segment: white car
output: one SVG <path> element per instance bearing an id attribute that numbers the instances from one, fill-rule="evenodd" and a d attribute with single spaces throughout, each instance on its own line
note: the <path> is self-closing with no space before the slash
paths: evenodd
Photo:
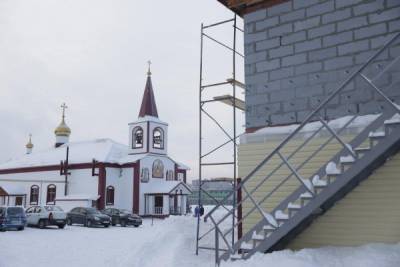
<path id="1" fill-rule="evenodd" d="M 60 207 L 56 206 L 32 206 L 26 210 L 27 222 L 27 226 L 37 226 L 42 229 L 49 225 L 53 225 L 57 226 L 62 229 L 66 226 L 66 214 Z"/>

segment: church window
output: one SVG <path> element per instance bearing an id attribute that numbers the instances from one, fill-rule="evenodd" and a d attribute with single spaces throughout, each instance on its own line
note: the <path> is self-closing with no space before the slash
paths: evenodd
<path id="1" fill-rule="evenodd" d="M 174 171 L 172 170 L 168 170 L 166 176 L 167 180 L 174 180 Z"/>
<path id="2" fill-rule="evenodd" d="M 143 168 L 141 172 L 141 182 L 145 183 L 149 182 L 149 169 L 147 168 Z"/>
<path id="3" fill-rule="evenodd" d="M 46 203 L 49 204 L 55 204 L 56 194 L 56 186 L 54 184 L 50 184 L 49 186 L 48 184 L 47 190 L 47 194 Z"/>
<path id="4" fill-rule="evenodd" d="M 164 148 L 164 141 L 163 130 L 160 128 L 158 127 L 153 130 L 153 148 L 162 149 Z"/>
<path id="5" fill-rule="evenodd" d="M 143 146 L 143 129 L 140 127 L 135 127 L 133 130 L 133 137 L 132 144 L 132 148 L 142 148 Z"/>
<path id="6" fill-rule="evenodd" d="M 153 162 L 152 173 L 152 177 L 155 178 L 164 178 L 164 166 L 162 161 L 158 159 Z"/>
<path id="7" fill-rule="evenodd" d="M 106 205 L 114 205 L 114 200 L 115 190 L 113 186 L 108 186 L 106 192 Z"/>
<path id="8" fill-rule="evenodd" d="M 30 204 L 32 205 L 36 205 L 38 204 L 39 194 L 39 186 L 36 185 L 32 185 L 30 191 Z"/>

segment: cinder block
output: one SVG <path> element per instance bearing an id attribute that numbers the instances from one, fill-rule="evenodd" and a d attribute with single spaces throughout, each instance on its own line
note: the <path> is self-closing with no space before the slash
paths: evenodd
<path id="1" fill-rule="evenodd" d="M 353 60 L 352 56 L 347 56 L 343 57 L 339 57 L 331 59 L 329 59 L 324 62 L 324 66 L 325 70 L 330 70 L 339 69 L 345 67 L 350 66 L 353 64 Z"/>
<path id="2" fill-rule="evenodd" d="M 336 0 L 336 7 L 337 9 L 340 8 L 348 6 L 354 5 L 363 1 L 365 0 Z"/>
<path id="3" fill-rule="evenodd" d="M 285 56 L 290 55 L 294 53 L 294 50 L 293 45 L 290 45 L 286 46 L 281 46 L 277 48 L 273 49 L 268 50 L 269 58 L 279 58 Z"/>
<path id="4" fill-rule="evenodd" d="M 296 43 L 295 45 L 295 49 L 296 53 L 313 50 L 318 49 L 322 47 L 322 43 L 320 38 L 316 39 L 314 39 L 310 41 L 300 42 L 302 43 Z"/>
<path id="5" fill-rule="evenodd" d="M 269 28 L 275 26 L 279 24 L 279 17 L 273 17 L 255 23 L 255 25 L 256 31 L 265 30 L 263 29 Z"/>
<path id="6" fill-rule="evenodd" d="M 278 47 L 280 45 L 280 41 L 279 37 L 275 38 L 272 38 L 258 42 L 255 45 L 255 49 L 256 51 L 267 50 L 271 48 Z"/>
<path id="7" fill-rule="evenodd" d="M 357 30 L 355 30 L 355 39 L 359 39 L 366 38 L 377 35 L 384 34 L 387 32 L 387 28 L 385 23 L 381 23 L 381 24 L 374 25 L 366 27 L 361 28 Z"/>
<path id="8" fill-rule="evenodd" d="M 374 13 L 384 8 L 384 0 L 376 0 L 369 3 L 358 5 L 357 5 L 353 7 L 353 11 L 356 16 L 361 15 L 368 13 Z"/>
<path id="9" fill-rule="evenodd" d="M 311 6 L 315 4 L 319 3 L 319 0 L 295 0 L 294 2 L 293 0 L 294 9 L 297 9 L 306 7 Z"/>
<path id="10" fill-rule="evenodd" d="M 326 13 L 330 12 L 334 10 L 334 2 L 332 1 L 326 1 L 326 2 L 316 5 L 307 8 L 307 17 L 309 17 Z"/>
<path id="11" fill-rule="evenodd" d="M 256 63 L 256 68 L 257 72 L 263 72 L 280 68 L 280 60 L 278 59 L 274 59 L 276 60 L 272 60 L 264 61 Z"/>
<path id="12" fill-rule="evenodd" d="M 284 45 L 291 44 L 297 42 L 306 40 L 306 31 L 301 31 L 299 32 L 293 33 L 282 37 L 282 44 Z"/>
<path id="13" fill-rule="evenodd" d="M 244 43 L 247 44 L 259 41 L 264 40 L 267 38 L 266 32 L 261 32 L 257 33 L 245 34 Z"/>
<path id="14" fill-rule="evenodd" d="M 285 78 L 292 76 L 293 76 L 294 72 L 294 71 L 293 67 L 286 67 L 288 68 L 283 68 L 276 70 L 271 71 L 270 74 L 270 80 L 275 80 Z"/>
<path id="15" fill-rule="evenodd" d="M 296 32 L 302 30 L 311 28 L 316 27 L 320 24 L 320 16 L 316 16 L 318 17 L 311 18 L 301 21 L 295 22 L 294 27 L 294 29 Z"/>
<path id="16" fill-rule="evenodd" d="M 333 46 L 338 44 L 345 43 L 349 42 L 353 40 L 353 36 L 352 32 L 348 31 L 350 32 L 345 32 L 333 35 L 327 36 L 323 38 L 323 46 L 326 47 Z"/>
<path id="17" fill-rule="evenodd" d="M 268 31 L 268 36 L 271 37 L 280 36 L 293 32 L 293 24 L 291 23 L 287 23 L 289 24 L 284 24 L 276 27 L 270 28 Z"/>
<path id="18" fill-rule="evenodd" d="M 389 7 L 400 6 L 400 1 L 396 0 L 386 0 L 387 7 Z"/>
<path id="19" fill-rule="evenodd" d="M 274 102 L 281 101 L 285 101 L 289 99 L 294 99 L 295 97 L 295 90 L 293 89 L 286 89 L 284 90 L 276 91 L 270 94 L 270 101 Z"/>
<path id="20" fill-rule="evenodd" d="M 268 7 L 267 13 L 269 17 L 273 16 L 278 15 L 289 12 L 292 10 L 292 1 L 288 1 L 281 4 L 276 5 L 269 8 Z"/>
<path id="21" fill-rule="evenodd" d="M 307 98 L 315 96 L 319 96 L 324 94 L 324 89 L 322 85 L 315 85 L 313 86 L 296 88 L 295 94 L 296 92 L 296 97 L 307 97 Z"/>
<path id="22" fill-rule="evenodd" d="M 351 8 L 349 8 L 342 10 L 338 10 L 334 12 L 329 13 L 322 16 L 322 22 L 325 24 L 343 20 L 351 17 Z"/>
<path id="23" fill-rule="evenodd" d="M 357 17 L 349 19 L 344 21 L 338 22 L 337 27 L 338 31 L 344 31 L 352 29 L 357 28 L 368 25 L 367 18 L 366 16 L 361 16 L 363 17 Z"/>
<path id="24" fill-rule="evenodd" d="M 355 104 L 349 104 L 347 105 L 341 105 L 334 108 L 328 108 L 326 113 L 327 113 L 326 115 L 329 120 L 336 118 L 358 113 L 357 112 L 357 105 Z"/>
<path id="25" fill-rule="evenodd" d="M 267 10 L 265 9 L 260 9 L 260 10 L 246 14 L 244 16 L 244 20 L 245 24 L 256 21 L 262 20 L 266 18 L 267 14 Z"/>
<path id="26" fill-rule="evenodd" d="M 308 35 L 310 39 L 322 36 L 328 35 L 334 32 L 335 30 L 335 25 L 333 24 L 329 24 L 324 26 L 323 26 L 316 28 L 315 28 L 308 30 Z"/>
<path id="27" fill-rule="evenodd" d="M 312 63 L 304 64 L 300 66 L 296 66 L 295 71 L 296 75 L 310 73 L 317 72 L 322 70 L 322 63 L 320 62 L 316 62 Z"/>
<path id="28" fill-rule="evenodd" d="M 370 39 L 371 43 L 371 49 L 373 49 L 378 48 L 382 46 L 391 39 L 392 36 L 381 36 L 374 38 Z"/>
<path id="29" fill-rule="evenodd" d="M 338 46 L 339 56 L 344 55 L 352 53 L 355 53 L 367 50 L 369 49 L 369 40 L 360 40 L 362 41 L 353 42 L 345 44 Z"/>
<path id="30" fill-rule="evenodd" d="M 306 53 L 302 53 L 304 54 L 297 54 L 295 55 L 282 58 L 282 66 L 289 66 L 302 64 L 306 62 L 307 61 L 307 57 Z"/>
<path id="31" fill-rule="evenodd" d="M 307 85 L 308 83 L 308 76 L 306 75 L 297 75 L 296 77 L 292 77 L 288 79 L 283 79 L 280 81 L 282 90 L 283 89 L 288 89 L 292 88 L 303 87 Z"/>
<path id="32" fill-rule="evenodd" d="M 302 9 L 294 11 L 291 12 L 280 16 L 280 23 L 291 22 L 289 21 L 299 20 L 305 18 L 305 9 Z"/>
<path id="33" fill-rule="evenodd" d="M 311 51 L 309 53 L 309 61 L 317 61 L 329 58 L 336 57 L 337 55 L 337 48 L 335 47 L 330 47 L 332 48 L 321 49 L 323 50 Z"/>
<path id="34" fill-rule="evenodd" d="M 277 114 L 271 115 L 271 124 L 276 125 L 280 124 L 284 124 L 295 123 L 296 121 L 296 116 L 295 112 L 287 112 L 289 113 Z"/>
<path id="35" fill-rule="evenodd" d="M 266 60 L 267 56 L 267 52 L 266 51 L 262 51 L 262 52 L 255 53 L 248 55 L 246 55 L 245 60 L 245 64 L 252 64 L 261 61 Z"/>
<path id="36" fill-rule="evenodd" d="M 397 20 L 389 22 L 389 32 L 396 32 L 400 30 L 400 20 Z M 399 2 L 400 4 L 400 1 Z"/>
<path id="37" fill-rule="evenodd" d="M 305 110 L 309 108 L 308 105 L 308 99 L 306 98 L 293 98 L 295 99 L 290 99 L 287 101 L 283 102 L 283 112 L 288 112 L 301 110 Z M 303 89 L 305 89 L 304 87 Z"/>
<path id="38" fill-rule="evenodd" d="M 370 24 L 371 23 L 376 23 L 395 19 L 400 18 L 400 7 L 398 8 L 393 8 L 383 12 L 379 13 L 370 14 L 369 17 Z"/>

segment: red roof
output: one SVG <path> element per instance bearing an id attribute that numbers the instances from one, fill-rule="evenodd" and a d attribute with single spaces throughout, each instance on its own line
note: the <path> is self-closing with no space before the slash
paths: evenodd
<path id="1" fill-rule="evenodd" d="M 157 117 L 158 119 L 158 114 L 154 95 L 152 85 L 151 77 L 152 76 L 148 75 L 146 83 L 144 92 L 141 106 L 139 114 L 139 117 L 143 117 L 147 115 L 150 116 Z"/>

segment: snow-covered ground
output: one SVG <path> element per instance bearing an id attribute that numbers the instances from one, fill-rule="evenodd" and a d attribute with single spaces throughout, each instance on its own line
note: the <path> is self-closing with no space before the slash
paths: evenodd
<path id="1" fill-rule="evenodd" d="M 0 234 L 0 267 L 50 266 L 99 267 L 144 267 L 163 266 L 167 267 L 178 266 L 183 267 L 214 266 L 214 255 L 212 251 L 201 250 L 199 256 L 195 256 L 195 239 L 196 219 L 190 215 L 180 217 L 171 217 L 165 220 L 154 220 L 153 226 L 150 219 L 145 219 L 143 225 L 139 228 L 131 228 L 111 227 L 107 229 L 99 228 L 87 228 L 79 226 L 68 226 L 64 230 L 27 228 L 23 231 L 10 231 Z M 265 255 L 261 254 L 256 255 L 248 261 L 242 261 L 223 263 L 222 266 L 243 267 L 241 266 L 305 267 L 400 267 L 400 244 L 394 245 L 373 244 L 355 248 L 333 248 L 307 249 L 296 252 L 288 250 Z M 203 231 L 208 227 L 203 225 Z"/>

